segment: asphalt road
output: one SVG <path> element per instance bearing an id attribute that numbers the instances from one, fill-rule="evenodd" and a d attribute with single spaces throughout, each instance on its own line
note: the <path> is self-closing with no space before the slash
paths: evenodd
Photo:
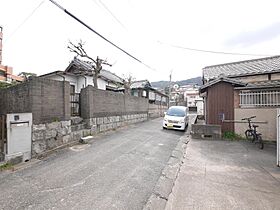
<path id="1" fill-rule="evenodd" d="M 179 131 L 163 130 L 161 126 L 162 119 L 156 119 L 134 125 L 109 133 L 98 136 L 88 145 L 81 147 L 67 148 L 59 151 L 31 166 L 14 172 L 0 172 L 0 209 L 113 209 L 142 209 L 152 192 L 155 185 L 173 150 L 176 146 L 180 138 L 184 133 Z"/>

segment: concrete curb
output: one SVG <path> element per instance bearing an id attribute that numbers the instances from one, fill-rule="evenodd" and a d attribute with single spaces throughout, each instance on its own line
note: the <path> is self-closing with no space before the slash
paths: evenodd
<path id="1" fill-rule="evenodd" d="M 169 195 L 172 193 L 172 190 L 176 180 L 182 164 L 185 157 L 186 152 L 186 148 L 190 138 L 189 134 L 185 134 L 187 135 L 182 136 L 179 141 L 172 153 L 167 164 L 163 170 L 161 175 L 154 189 L 152 194 L 148 200 L 143 208 L 145 210 L 160 209 L 164 209 L 167 203 Z"/>

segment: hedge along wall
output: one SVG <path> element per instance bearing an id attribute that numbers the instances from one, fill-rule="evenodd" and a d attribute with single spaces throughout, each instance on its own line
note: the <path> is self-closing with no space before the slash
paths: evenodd
<path id="1" fill-rule="evenodd" d="M 81 118 L 87 119 L 99 117 L 116 116 L 128 115 L 137 114 L 148 114 L 148 99 L 139 97 L 131 96 L 120 93 L 95 89 L 91 86 L 87 86 L 86 88 L 82 89 L 80 97 L 81 101 Z"/>
<path id="2" fill-rule="evenodd" d="M 21 84 L 4 89 L 0 89 L 0 114 L 17 113 L 24 113 L 28 112 L 33 114 L 33 123 L 38 124 L 48 122 L 67 120 L 71 119 L 70 118 L 70 87 L 69 82 L 63 82 L 57 81 L 41 78 L 36 77 L 32 77 L 31 79 Z"/>

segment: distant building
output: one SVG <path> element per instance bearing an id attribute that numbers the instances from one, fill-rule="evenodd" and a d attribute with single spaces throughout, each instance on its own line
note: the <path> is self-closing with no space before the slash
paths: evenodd
<path id="1" fill-rule="evenodd" d="M 11 67 L 2 65 L 2 49 L 3 33 L 3 29 L 0 25 L 0 81 L 9 83 L 14 82 L 20 82 L 24 80 L 23 78 L 15 75 L 13 75 L 13 68 Z"/>
<path id="2" fill-rule="evenodd" d="M 158 104 L 167 105 L 168 101 L 168 96 L 165 94 L 152 87 L 149 81 L 147 80 L 141 80 L 139 81 L 134 81 L 131 85 L 131 95 L 139 97 L 144 97 L 149 99 L 149 103 L 156 104 Z"/>
<path id="3" fill-rule="evenodd" d="M 188 108 L 189 107 L 197 107 L 196 104 L 197 101 L 202 100 L 202 99 L 199 94 L 199 86 L 195 85 L 191 86 L 189 86 L 189 87 L 185 89 L 184 94 L 184 98 L 186 102 Z"/>

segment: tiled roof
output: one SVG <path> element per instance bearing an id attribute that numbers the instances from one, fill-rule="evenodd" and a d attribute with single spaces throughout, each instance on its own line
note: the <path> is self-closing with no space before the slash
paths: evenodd
<path id="1" fill-rule="evenodd" d="M 148 80 L 141 80 L 139 81 L 134 81 L 131 85 L 131 89 L 136 88 L 140 88 L 151 87 L 151 86 Z"/>
<path id="2" fill-rule="evenodd" d="M 73 66 L 78 67 L 78 68 L 83 70 L 90 71 L 91 73 L 92 67 L 92 66 L 90 62 L 84 61 L 79 59 L 75 57 L 71 62 L 65 71 L 68 72 L 71 68 Z M 107 70 L 103 69 L 102 69 L 99 75 L 100 76 L 111 81 L 112 81 L 123 84 L 123 79 L 111 72 Z"/>
<path id="3" fill-rule="evenodd" d="M 280 85 L 280 80 L 268 80 L 270 81 L 266 81 L 256 82 L 248 83 L 246 87 L 238 88 L 236 89 L 251 89 L 266 88 L 274 88 L 278 87 L 279 89 Z"/>
<path id="4" fill-rule="evenodd" d="M 219 77 L 209 82 L 204 85 L 203 84 L 200 88 L 201 91 L 211 86 L 220 82 L 224 82 L 239 86 L 246 86 L 246 83 L 242 82 L 238 80 L 224 77 Z"/>
<path id="5" fill-rule="evenodd" d="M 234 77 L 247 75 L 260 74 L 274 72 L 280 72 L 280 56 L 275 56 L 271 57 L 268 57 L 259 59 L 249 60 L 237 62 L 223 64 L 204 67 L 203 70 L 203 76 L 205 80 L 213 79 L 219 77 L 221 74 L 226 77 Z"/>

